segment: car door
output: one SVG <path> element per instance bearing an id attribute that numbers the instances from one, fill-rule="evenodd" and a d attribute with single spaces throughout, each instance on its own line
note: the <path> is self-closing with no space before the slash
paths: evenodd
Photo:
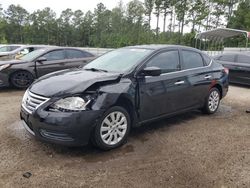
<path id="1" fill-rule="evenodd" d="M 69 68 L 80 67 L 80 66 L 82 67 L 88 63 L 89 61 L 93 59 L 93 55 L 87 52 L 76 49 L 66 49 L 65 51 L 66 53 L 66 57 L 68 61 L 67 60 L 66 67 Z"/>
<path id="2" fill-rule="evenodd" d="M 213 72 L 211 68 L 210 67 L 211 63 L 211 59 L 209 57 L 202 54 L 196 51 L 183 49 L 182 51 L 181 49 L 181 58 L 182 60 L 181 69 L 183 73 L 182 76 L 184 77 L 184 81 L 187 85 L 185 91 L 184 101 L 183 99 L 182 102 L 182 108 L 186 109 L 193 108 L 201 107 L 204 105 L 205 99 L 208 94 L 213 78 Z M 205 62 L 205 56 L 207 60 Z"/>
<path id="3" fill-rule="evenodd" d="M 43 58 L 47 59 L 45 61 L 37 62 L 36 63 L 37 74 L 38 76 L 39 77 L 46 74 L 56 71 L 66 69 L 67 67 L 65 66 L 66 64 L 67 59 L 65 57 L 65 53 L 64 49 L 60 49 L 56 50 L 53 50 L 48 52 L 40 57 L 39 58 L 43 57 Z"/>
<path id="4" fill-rule="evenodd" d="M 237 75 L 236 74 L 237 78 L 237 81 L 240 83 L 245 84 L 249 84 L 250 86 L 250 57 L 249 55 L 239 54 L 238 56 L 237 54 L 237 58 L 236 62 L 237 66 L 235 67 L 235 71 Z"/>
<path id="5" fill-rule="evenodd" d="M 184 77 L 180 69 L 180 58 L 178 49 L 172 49 L 174 50 L 163 51 L 157 54 L 148 61 L 143 68 L 148 67 L 158 67 L 163 70 L 161 76 L 145 76 L 138 79 L 139 85 L 140 107 L 140 114 L 141 122 L 161 115 L 173 113 L 182 108 L 182 105 L 185 100 L 186 92 L 188 86 L 188 82 L 184 82 Z"/>
<path id="6" fill-rule="evenodd" d="M 224 67 L 228 68 L 230 72 L 229 75 L 229 81 L 232 82 L 238 82 L 238 73 L 236 59 L 236 54 L 225 54 L 221 55 L 218 59 L 219 63 L 221 63 Z"/>

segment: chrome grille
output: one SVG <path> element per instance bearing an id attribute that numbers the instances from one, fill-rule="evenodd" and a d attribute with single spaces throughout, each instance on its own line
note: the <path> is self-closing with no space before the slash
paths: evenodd
<path id="1" fill-rule="evenodd" d="M 48 101 L 49 99 L 50 98 L 43 97 L 30 92 L 30 91 L 27 90 L 24 95 L 23 98 L 22 102 L 22 106 L 27 112 L 31 114 L 40 106 L 44 103 Z"/>

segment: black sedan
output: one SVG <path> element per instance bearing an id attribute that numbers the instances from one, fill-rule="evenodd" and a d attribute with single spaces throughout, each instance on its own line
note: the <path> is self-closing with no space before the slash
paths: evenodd
<path id="1" fill-rule="evenodd" d="M 226 67 L 229 69 L 230 73 L 229 78 L 229 82 L 232 83 L 247 85 L 249 85 L 250 87 L 250 54 L 242 52 L 243 53 L 227 53 L 216 56 L 213 58 L 215 59 L 225 67 Z"/>
<path id="2" fill-rule="evenodd" d="M 147 46 L 138 46 L 128 47 L 112 51 L 94 60 L 83 68 L 61 71 L 44 76 L 33 83 L 28 89 L 23 97 L 21 111 L 21 119 L 26 130 L 37 138 L 44 141 L 60 144 L 73 146 L 78 145 L 86 145 L 90 139 L 97 146 L 102 149 L 107 150 L 117 147 L 123 144 L 127 138 L 131 127 L 135 127 L 147 122 L 174 115 L 195 109 L 199 109 L 208 114 L 212 114 L 216 112 L 219 106 L 221 99 L 227 94 L 228 88 L 228 70 L 221 65 L 212 60 L 200 51 L 189 47 L 177 46 L 145 45 Z"/>
<path id="3" fill-rule="evenodd" d="M 94 55 L 88 52 L 78 49 L 74 48 L 52 47 L 48 47 L 42 49 L 36 50 L 22 57 L 18 60 L 4 61 L 0 61 L 0 87 L 5 87 L 12 86 L 16 88 L 27 88 L 35 79 L 52 72 L 64 69 L 72 68 L 76 67 L 83 66 L 89 62 L 90 60 L 94 59 Z"/>

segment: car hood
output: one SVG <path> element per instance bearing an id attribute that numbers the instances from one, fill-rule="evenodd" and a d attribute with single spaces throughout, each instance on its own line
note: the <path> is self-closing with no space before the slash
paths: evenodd
<path id="1" fill-rule="evenodd" d="M 57 97 L 72 94 L 81 93 L 91 86 L 96 83 L 102 83 L 108 81 L 113 81 L 117 80 L 120 76 L 120 74 L 118 73 L 112 73 L 98 72 L 88 71 L 81 69 L 68 70 L 70 69 L 66 70 L 65 70 L 52 73 L 44 76 L 39 79 L 32 84 L 29 89 L 32 93 L 43 96 L 48 97 Z"/>
<path id="2" fill-rule="evenodd" d="M 8 64 L 12 64 L 10 65 L 15 64 L 27 63 L 27 61 L 19 60 L 8 60 L 4 61 L 0 61 L 0 66 L 3 65 Z"/>

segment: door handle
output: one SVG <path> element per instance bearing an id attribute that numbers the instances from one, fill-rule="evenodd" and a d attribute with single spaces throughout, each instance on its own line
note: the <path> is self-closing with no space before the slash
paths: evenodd
<path id="1" fill-rule="evenodd" d="M 175 82 L 175 85 L 181 85 L 185 83 L 184 81 L 179 81 Z"/>
<path id="2" fill-rule="evenodd" d="M 209 79 L 213 76 L 210 75 L 207 75 L 203 78 L 208 79 Z"/>

